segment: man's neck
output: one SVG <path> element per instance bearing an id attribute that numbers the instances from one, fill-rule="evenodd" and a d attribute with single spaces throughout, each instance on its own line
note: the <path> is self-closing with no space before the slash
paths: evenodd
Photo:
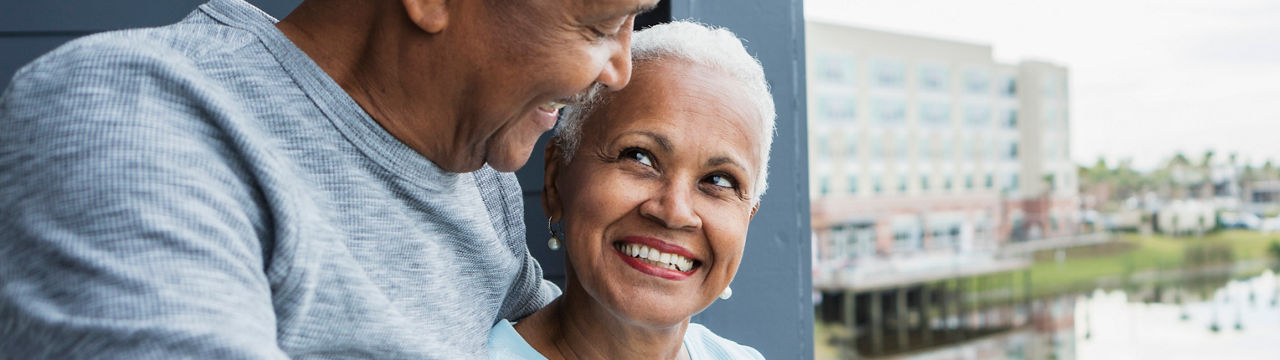
<path id="1" fill-rule="evenodd" d="M 456 95 L 447 76 L 422 76 L 442 72 L 430 60 L 405 55 L 406 44 L 428 36 L 418 31 L 406 17 L 393 15 L 404 11 L 396 7 L 398 2 L 322 1 L 305 1 L 276 26 L 347 93 L 367 114 L 396 139 L 446 170 L 453 171 L 451 164 L 458 152 L 471 150 L 454 142 L 456 111 L 454 106 Z M 413 79 L 434 78 L 432 85 Z M 409 58 L 422 61 L 411 64 L 405 62 Z"/>

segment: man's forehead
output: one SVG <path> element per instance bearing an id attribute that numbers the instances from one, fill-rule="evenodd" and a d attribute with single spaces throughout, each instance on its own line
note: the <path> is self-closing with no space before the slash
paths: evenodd
<path id="1" fill-rule="evenodd" d="M 575 6 L 589 13 L 588 16 L 596 18 L 612 18 L 642 13 L 651 10 L 657 6 L 659 0 L 578 0 L 570 2 Z"/>

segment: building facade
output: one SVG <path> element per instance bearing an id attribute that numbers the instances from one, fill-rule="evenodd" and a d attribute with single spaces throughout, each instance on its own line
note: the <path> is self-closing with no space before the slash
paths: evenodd
<path id="1" fill-rule="evenodd" d="M 856 266 L 865 272 L 884 265 L 887 272 L 942 263 L 935 259 L 989 258 L 1002 243 L 1074 234 L 1079 218 L 1075 165 L 1070 161 L 1067 68 L 1036 60 L 1004 65 L 993 60 L 991 46 L 883 32 L 811 21 L 806 24 L 809 125 L 810 182 L 816 282 L 833 270 Z"/>

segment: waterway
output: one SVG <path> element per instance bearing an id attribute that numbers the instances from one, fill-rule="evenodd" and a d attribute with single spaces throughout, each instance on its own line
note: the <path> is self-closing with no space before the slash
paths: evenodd
<path id="1" fill-rule="evenodd" d="M 866 359 L 1010 359 L 1061 360 L 1084 359 L 1280 359 L 1280 291 L 1275 274 L 1268 270 L 1260 274 L 1239 279 L 1219 278 L 1196 278 L 1152 286 L 1119 287 L 1031 300 L 1002 311 L 1026 321 L 1011 321 L 1009 327 L 977 332 L 970 330 L 958 341 L 917 348 L 884 355 L 868 354 L 865 347 L 854 353 L 845 348 L 839 357 Z M 949 321 L 938 320 L 931 338 L 948 338 Z M 987 311 L 999 313 L 1001 309 Z"/>

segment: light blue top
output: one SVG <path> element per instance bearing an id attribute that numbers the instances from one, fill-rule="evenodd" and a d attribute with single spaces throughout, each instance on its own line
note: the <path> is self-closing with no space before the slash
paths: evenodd
<path id="1" fill-rule="evenodd" d="M 274 26 L 276 20 L 242 0 L 212 0 L 174 25 L 97 34 L 67 43 L 20 70 L 0 100 L 0 358 L 235 359 L 336 358 L 409 359 L 483 359 L 490 325 L 502 318 L 519 318 L 540 308 L 559 294 L 527 252 L 521 192 L 514 176 L 487 168 L 463 174 L 445 172 L 386 132 L 319 67 Z"/>
<path id="2" fill-rule="evenodd" d="M 689 323 L 684 338 L 684 344 L 690 355 L 690 360 L 715 360 L 764 359 L 762 355 L 755 349 L 720 337 L 701 325 L 694 323 Z M 525 341 L 508 320 L 500 320 L 490 331 L 488 338 L 489 358 L 493 360 L 547 360 Z"/>

